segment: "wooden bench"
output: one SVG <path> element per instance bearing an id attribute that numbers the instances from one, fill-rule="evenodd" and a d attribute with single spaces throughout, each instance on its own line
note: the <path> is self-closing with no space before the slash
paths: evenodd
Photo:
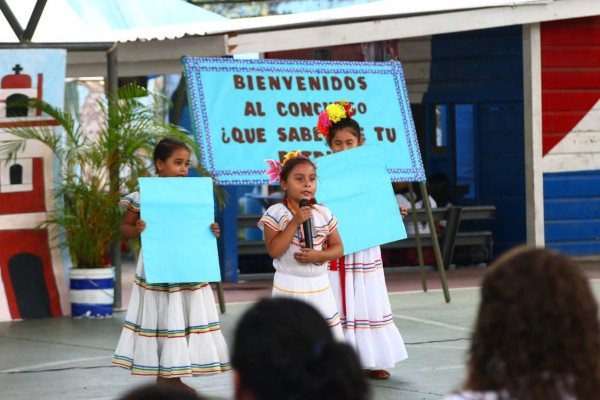
<path id="1" fill-rule="evenodd" d="M 491 259 L 493 250 L 493 236 L 491 231 L 487 230 L 474 231 L 460 230 L 461 221 L 469 221 L 492 220 L 495 218 L 496 207 L 494 206 L 484 205 L 486 206 L 453 206 L 446 208 L 438 208 L 432 209 L 432 213 L 434 221 L 447 220 L 445 231 L 438 233 L 438 238 L 441 248 L 442 258 L 445 269 L 449 268 L 454 252 L 455 246 L 481 245 L 486 247 L 489 251 L 488 261 Z M 417 240 L 416 235 L 409 235 L 406 239 L 393 242 L 382 245 L 382 249 L 414 248 L 417 247 Z M 433 246 L 432 234 L 422 234 L 420 237 L 422 246 Z M 417 209 L 417 221 L 422 222 L 427 222 L 427 216 L 424 209 Z M 404 219 L 408 219 L 411 224 L 412 213 L 410 212 Z"/>
<path id="2" fill-rule="evenodd" d="M 492 232 L 487 230 L 481 231 L 460 231 L 460 222 L 466 221 L 491 220 L 495 218 L 495 206 L 454 206 L 446 208 L 438 208 L 432 209 L 433 220 L 447 220 L 446 230 L 438 235 L 442 252 L 443 266 L 448 269 L 456 246 L 477 245 L 483 245 L 490 249 L 490 258 L 493 244 Z M 268 254 L 263 241 L 250 241 L 238 240 L 238 255 L 255 255 Z M 410 235 L 407 239 L 396 241 L 380 246 L 384 249 L 411 248 L 417 247 L 416 235 Z M 257 214 L 244 214 L 237 217 L 238 228 L 249 228 L 256 227 L 261 215 Z M 421 246 L 432 246 L 432 238 L 430 234 L 421 236 Z M 424 209 L 417 209 L 417 221 L 427 221 L 427 216 Z M 406 218 L 411 221 L 412 215 L 410 211 Z"/>
<path id="3" fill-rule="evenodd" d="M 255 255 L 268 254 L 263 240 L 259 241 L 238 240 L 238 255 Z M 262 216 L 261 214 L 241 214 L 243 215 L 238 215 L 237 220 L 238 228 L 257 228 L 257 224 Z"/>

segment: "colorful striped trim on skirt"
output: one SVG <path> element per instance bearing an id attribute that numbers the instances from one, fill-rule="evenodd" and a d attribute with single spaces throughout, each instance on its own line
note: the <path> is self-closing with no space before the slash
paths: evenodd
<path id="1" fill-rule="evenodd" d="M 345 320 L 343 317 L 341 322 L 343 329 L 347 329 L 351 330 L 356 329 L 376 329 L 383 328 L 393 323 L 393 315 L 392 314 L 388 315 L 384 315 L 382 320 Z"/>
<path id="2" fill-rule="evenodd" d="M 329 318 L 326 318 L 326 321 L 330 327 L 334 327 L 341 324 L 339 313 L 336 312 L 334 315 Z"/>
<path id="3" fill-rule="evenodd" d="M 185 290 L 190 290 L 192 291 L 202 289 L 210 284 L 205 282 L 195 283 L 156 283 L 158 284 L 147 283 L 144 278 L 136 274 L 135 276 L 134 283 L 139 286 L 147 290 L 153 291 L 170 292 L 170 293 L 177 292 Z"/>
<path id="4" fill-rule="evenodd" d="M 133 363 L 133 359 L 123 356 L 115 355 L 113 358 L 112 363 L 117 366 L 131 370 L 133 375 L 150 376 L 177 377 L 195 375 L 222 373 L 230 370 L 231 366 L 229 362 L 225 363 L 216 362 L 205 364 L 194 364 L 186 366 L 176 366 L 172 367 L 158 366 L 148 366 L 136 364 Z"/>
<path id="5" fill-rule="evenodd" d="M 375 272 L 383 267 L 382 260 L 378 260 L 370 263 L 354 263 L 350 264 L 346 263 L 345 268 L 346 273 L 368 273 Z"/>
<path id="6" fill-rule="evenodd" d="M 147 329 L 143 328 L 138 324 L 133 323 L 129 321 L 125 321 L 124 328 L 131 330 L 140 336 L 147 337 L 177 338 L 189 336 L 191 334 L 202 334 L 220 330 L 220 322 L 211 322 L 205 325 L 198 325 L 186 327 L 185 329 L 176 330 L 158 329 Z"/>

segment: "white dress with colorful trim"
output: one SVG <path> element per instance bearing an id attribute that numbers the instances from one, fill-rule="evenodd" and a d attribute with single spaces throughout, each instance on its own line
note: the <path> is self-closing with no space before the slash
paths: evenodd
<path id="1" fill-rule="evenodd" d="M 340 259 L 329 263 L 329 276 L 340 314 L 341 322 L 346 342 L 356 350 L 363 368 L 374 369 L 392 368 L 398 362 L 408 357 L 404 343 L 400 333 L 393 320 L 393 316 L 388 296 L 383 269 L 380 246 L 371 248 L 347 255 Z"/>
<path id="2" fill-rule="evenodd" d="M 219 319 L 212 290 L 208 283 L 185 283 L 151 284 L 146 282 L 141 252 L 136 269 L 134 284 L 124 326 L 112 362 L 117 366 L 129 369 L 134 375 L 157 376 L 169 378 L 218 373 L 230 370 L 230 366 L 228 349 L 220 329 Z M 122 198 L 118 205 L 123 208 L 140 213 L 139 193 L 135 192 Z"/>
<path id="3" fill-rule="evenodd" d="M 303 233 L 300 225 L 294 236 L 292 242 L 288 248 L 280 257 L 273 260 L 273 264 L 276 271 L 274 277 L 272 297 L 290 297 L 302 300 L 314 306 L 325 318 L 331 328 L 336 339 L 343 341 L 343 334 L 341 329 L 339 315 L 327 272 L 327 262 L 321 265 L 301 263 L 294 258 L 294 254 L 301 250 L 303 242 Z M 316 205 L 312 215 L 313 235 L 313 249 L 322 250 L 327 241 L 327 237 L 337 228 L 338 221 L 332 214 L 330 210 L 323 206 Z M 270 207 L 259 221 L 258 226 L 264 231 L 264 225 L 278 232 L 282 232 L 293 217 L 292 213 L 284 204 L 277 204 Z"/>

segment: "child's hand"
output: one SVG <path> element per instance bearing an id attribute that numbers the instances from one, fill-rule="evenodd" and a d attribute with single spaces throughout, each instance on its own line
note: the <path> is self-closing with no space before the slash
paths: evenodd
<path id="1" fill-rule="evenodd" d="M 305 221 L 311 218 L 312 214 L 312 206 L 306 206 L 301 208 L 294 214 L 294 218 L 299 225 L 300 225 Z"/>
<path id="2" fill-rule="evenodd" d="M 216 223 L 214 223 L 210 225 L 210 229 L 214 234 L 216 238 L 219 238 L 220 236 L 220 228 L 218 224 L 218 223 L 214 222 Z"/>
<path id="3" fill-rule="evenodd" d="M 138 234 L 141 234 L 146 228 L 146 224 L 144 220 L 140 219 L 138 219 L 135 224 Z"/>
<path id="4" fill-rule="evenodd" d="M 408 210 L 407 209 L 404 205 L 400 205 L 399 207 L 400 209 L 401 217 L 404 218 L 407 214 Z"/>
<path id="5" fill-rule="evenodd" d="M 298 262 L 305 263 L 313 263 L 319 265 L 323 263 L 320 260 L 320 251 L 309 248 L 302 248 L 300 252 L 294 253 L 294 257 Z"/>

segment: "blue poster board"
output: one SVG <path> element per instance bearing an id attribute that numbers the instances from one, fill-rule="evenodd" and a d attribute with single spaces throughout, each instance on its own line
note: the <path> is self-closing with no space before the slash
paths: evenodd
<path id="1" fill-rule="evenodd" d="M 222 184 L 268 184 L 264 160 L 280 158 L 289 151 L 300 150 L 312 159 L 330 153 L 324 137 L 314 131 L 320 113 L 328 103 L 343 100 L 352 103 L 357 112 L 354 117 L 361 125 L 367 143 L 381 143 L 384 158 L 392 181 L 423 181 L 425 178 L 401 64 L 397 62 L 341 62 L 282 60 L 239 60 L 227 58 L 199 58 L 183 57 L 194 134 L 202 152 L 201 163 Z"/>
<path id="2" fill-rule="evenodd" d="M 157 283 L 214 282 L 221 281 L 216 238 L 209 227 L 214 221 L 214 207 L 213 184 L 211 178 L 189 177 L 185 179 L 179 178 L 139 178 L 141 213 L 140 217 L 148 224 L 141 236 L 144 267 L 147 283 Z"/>
<path id="3" fill-rule="evenodd" d="M 375 246 L 407 238 L 406 232 L 385 164 L 381 156 L 381 144 L 376 143 L 317 158 L 317 189 L 316 198 L 318 202 L 328 207 L 339 221 L 338 228 L 344 247 L 344 253 L 349 254 Z"/>

